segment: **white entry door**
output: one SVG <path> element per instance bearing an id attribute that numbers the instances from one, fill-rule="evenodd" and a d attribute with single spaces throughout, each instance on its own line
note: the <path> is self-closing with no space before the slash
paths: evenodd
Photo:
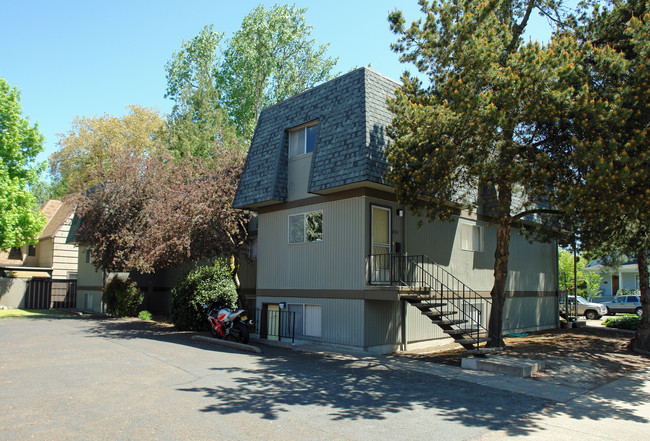
<path id="1" fill-rule="evenodd" d="M 387 208 L 376 206 L 372 206 L 371 235 L 372 244 L 371 259 L 371 281 L 375 283 L 390 283 L 390 270 L 391 264 L 390 260 L 391 240 L 391 210 Z"/>

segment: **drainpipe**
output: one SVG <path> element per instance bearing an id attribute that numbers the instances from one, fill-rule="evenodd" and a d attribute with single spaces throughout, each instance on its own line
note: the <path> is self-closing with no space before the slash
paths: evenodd
<path id="1" fill-rule="evenodd" d="M 406 321 L 406 302 L 403 300 L 400 301 L 401 309 L 401 319 L 402 323 L 401 332 L 402 347 L 402 351 L 407 351 L 407 344 Z"/>
<path id="2" fill-rule="evenodd" d="M 406 302 L 403 300 L 401 300 L 401 315 L 402 325 L 401 330 L 402 350 L 407 352 L 407 341 L 406 318 Z M 402 209 L 402 250 L 404 255 L 408 255 L 407 251 L 407 247 L 406 220 L 406 209 L 404 206 Z"/>

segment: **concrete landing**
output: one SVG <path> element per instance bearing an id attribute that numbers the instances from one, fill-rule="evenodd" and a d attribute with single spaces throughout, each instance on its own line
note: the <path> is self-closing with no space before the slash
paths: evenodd
<path id="1" fill-rule="evenodd" d="M 512 357 L 499 356 L 493 357 L 474 357 L 462 359 L 461 367 L 467 369 L 483 371 L 520 377 L 529 377 L 534 373 L 543 369 L 545 365 L 543 361 L 530 360 Z"/>

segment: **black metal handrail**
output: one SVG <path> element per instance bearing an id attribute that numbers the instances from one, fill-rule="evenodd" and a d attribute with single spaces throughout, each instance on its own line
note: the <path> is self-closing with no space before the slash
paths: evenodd
<path id="1" fill-rule="evenodd" d="M 262 337 L 268 339 L 271 337 L 280 340 L 284 338 L 290 338 L 292 343 L 295 341 L 295 330 L 296 312 L 285 310 L 278 310 L 256 309 L 255 312 L 254 331 Z"/>
<path id="2" fill-rule="evenodd" d="M 457 314 L 458 319 L 467 321 L 463 324 L 456 324 L 457 328 L 463 330 L 465 334 L 474 340 L 476 349 L 480 341 L 480 334 L 485 333 L 502 345 L 502 337 L 492 335 L 487 327 L 483 326 L 481 322 L 482 310 L 475 305 L 479 301 L 484 303 L 488 308 L 492 309 L 492 302 L 472 289 L 463 282 L 425 255 L 383 254 L 369 255 L 369 283 L 373 284 L 398 285 L 405 286 L 417 290 L 425 290 L 430 294 L 430 298 L 422 298 L 421 302 L 427 304 L 432 309 L 444 316 L 452 317 Z M 427 267 L 431 268 L 430 272 Z"/>

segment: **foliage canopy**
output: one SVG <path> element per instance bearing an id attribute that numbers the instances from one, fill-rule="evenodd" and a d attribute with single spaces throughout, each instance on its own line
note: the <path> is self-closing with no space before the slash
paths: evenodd
<path id="1" fill-rule="evenodd" d="M 413 62 L 429 85 L 406 73 L 389 106 L 395 116 L 389 133 L 395 142 L 389 147 L 388 158 L 391 167 L 387 178 L 396 189 L 397 199 L 417 214 L 433 219 L 446 219 L 462 210 L 475 211 L 493 218 L 497 228 L 490 330 L 494 336 L 500 336 L 508 266 L 511 227 L 535 214 L 552 213 L 552 184 L 558 185 L 567 178 L 568 163 L 559 152 L 558 144 L 567 135 L 554 123 L 567 117 L 568 103 L 574 99 L 571 70 L 566 68 L 573 46 L 570 40 L 554 40 L 545 46 L 535 42 L 524 42 L 523 35 L 532 13 L 536 11 L 555 19 L 561 19 L 559 1 L 443 1 L 420 2 L 423 17 L 407 27 L 400 11 L 393 12 L 389 17 L 391 28 L 400 38 L 393 46 L 403 62 Z"/>
<path id="2" fill-rule="evenodd" d="M 0 77 L 0 249 L 5 250 L 12 247 L 18 247 L 37 238 L 45 225 L 45 219 L 35 208 L 37 203 L 36 199 L 28 188 L 37 182 L 38 174 L 42 168 L 36 161 L 36 157 L 43 149 L 44 138 L 38 129 L 37 125 L 30 126 L 28 119 L 22 116 L 22 107 L 20 101 L 20 94 L 16 88 L 12 88 L 4 79 Z"/>
<path id="3" fill-rule="evenodd" d="M 213 126 L 214 134 L 208 127 L 208 138 L 216 139 L 227 143 L 233 139 L 233 126 L 237 136 L 249 143 L 252 137 L 259 113 L 262 109 L 285 99 L 331 78 L 330 73 L 337 60 L 325 56 L 327 45 L 318 45 L 311 37 L 312 27 L 306 24 L 304 14 L 307 10 L 285 5 L 276 5 L 268 9 L 260 4 L 244 18 L 241 27 L 228 42 L 223 40 L 224 35 L 214 31 L 212 25 L 206 26 L 192 41 L 184 42 L 180 51 L 174 53 L 166 66 L 168 86 L 166 96 L 176 102 L 172 122 L 190 119 L 195 122 L 218 122 Z"/>

